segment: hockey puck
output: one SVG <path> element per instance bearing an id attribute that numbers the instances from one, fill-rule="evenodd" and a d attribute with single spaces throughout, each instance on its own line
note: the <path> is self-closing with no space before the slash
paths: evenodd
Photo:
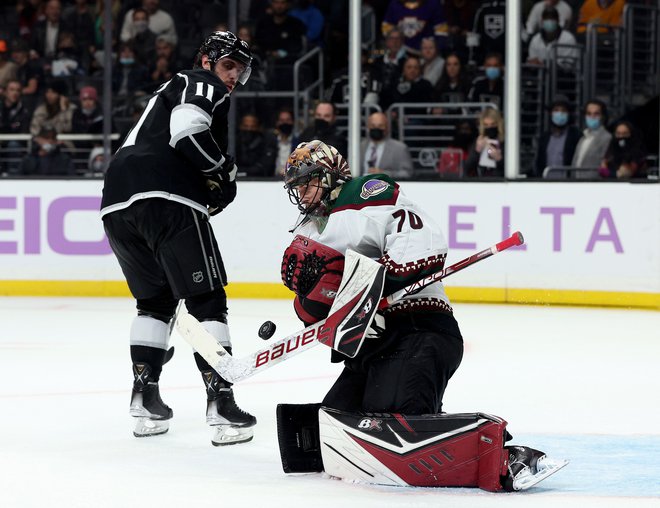
<path id="1" fill-rule="evenodd" d="M 266 340 L 270 339 L 276 331 L 276 326 L 274 322 L 270 321 L 266 321 L 259 327 L 258 335 L 261 339 Z"/>

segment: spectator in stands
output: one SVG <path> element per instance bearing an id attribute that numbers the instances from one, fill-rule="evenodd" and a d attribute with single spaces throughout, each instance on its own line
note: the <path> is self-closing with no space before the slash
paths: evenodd
<path id="1" fill-rule="evenodd" d="M 554 50 L 553 45 L 570 45 L 574 46 L 578 43 L 572 33 L 561 27 L 559 14 L 558 10 L 553 7 L 548 7 L 542 12 L 541 23 L 541 31 L 532 37 L 528 50 L 528 63 L 539 65 L 547 65 L 551 59 L 555 59 L 555 50 L 556 52 L 557 64 L 565 71 L 573 70 L 579 57 L 579 50 L 576 48 L 567 48 L 561 47 Z"/>
<path id="2" fill-rule="evenodd" d="M 10 80 L 6 85 L 3 99 L 0 104 L 0 133 L 5 134 L 24 134 L 28 132 L 31 118 L 31 112 L 26 108 L 21 99 L 22 91 L 22 87 L 20 81 L 16 80 Z M 6 164 L 4 168 L 0 168 L 0 172 L 5 172 L 9 174 L 18 174 L 20 169 L 20 164 L 17 162 L 25 151 L 26 145 L 25 141 L 14 140 L 10 140 L 4 143 L 5 156 L 11 160 Z"/>
<path id="3" fill-rule="evenodd" d="M 380 105 L 383 110 L 387 109 L 393 103 L 402 103 L 433 102 L 433 88 L 429 82 L 422 77 L 421 66 L 419 58 L 415 56 L 409 56 L 405 61 L 401 78 L 395 87 L 383 90 L 380 100 Z"/>
<path id="4" fill-rule="evenodd" d="M 526 40 L 528 40 L 543 28 L 543 12 L 548 8 L 553 8 L 557 10 L 559 27 L 570 31 L 572 22 L 573 12 L 571 7 L 565 0 L 540 0 L 534 4 L 530 11 L 526 22 L 524 35 Z"/>
<path id="5" fill-rule="evenodd" d="M 60 0 L 48 0 L 45 5 L 44 13 L 45 18 L 36 22 L 32 30 L 30 46 L 39 56 L 48 60 L 52 59 L 57 54 L 57 44 L 60 31 L 70 31 L 67 25 L 62 21 L 61 16 L 62 9 Z"/>
<path id="6" fill-rule="evenodd" d="M 30 126 L 30 133 L 34 136 L 38 136 L 43 129 L 53 129 L 57 134 L 66 133 L 70 133 L 72 129 L 72 121 L 73 113 L 76 107 L 71 102 L 67 96 L 67 86 L 65 82 L 61 80 L 53 80 L 46 88 L 44 98 L 44 102 L 36 108 L 33 114 Z"/>
<path id="7" fill-rule="evenodd" d="M 307 29 L 303 22 L 289 14 L 290 4 L 289 0 L 271 0 L 271 13 L 264 16 L 258 20 L 254 33 L 256 43 L 265 53 L 268 59 L 277 64 L 292 64 L 302 54 L 304 47 L 304 39 Z"/>
<path id="8" fill-rule="evenodd" d="M 454 137 L 447 147 L 441 151 L 437 169 L 440 176 L 446 176 L 459 177 L 463 175 L 463 166 L 468 158 L 470 149 L 477 137 L 478 133 L 475 125 L 473 121 L 465 119 L 457 122 L 455 126 Z"/>
<path id="9" fill-rule="evenodd" d="M 502 58 L 505 53 L 505 1 L 497 0 L 483 3 L 476 13 L 472 32 L 476 37 L 468 37 L 469 54 L 470 53 L 468 65 L 472 66 L 481 61 L 489 54 L 498 53 Z"/>
<path id="10" fill-rule="evenodd" d="M 18 31 L 21 38 L 25 40 L 30 40 L 34 25 L 38 19 L 42 18 L 44 14 L 44 4 L 42 0 L 18 0 L 16 3 L 16 9 L 18 13 Z"/>
<path id="11" fill-rule="evenodd" d="M 276 176 L 283 176 L 285 171 L 287 159 L 295 147 L 294 140 L 294 119 L 292 111 L 287 109 L 281 109 L 278 114 L 275 127 L 274 134 L 277 141 L 277 153 L 275 167 L 275 172 Z"/>
<path id="12" fill-rule="evenodd" d="M 450 53 L 455 53 L 466 61 L 468 57 L 466 41 L 467 33 L 473 29 L 475 13 L 476 13 L 476 0 L 445 0 L 444 5 L 444 10 L 448 25 L 448 43 L 445 49 Z"/>
<path id="13" fill-rule="evenodd" d="M 464 166 L 467 176 L 476 177 L 500 177 L 504 176 L 504 126 L 502 116 L 498 110 L 491 108 L 486 108 L 480 116 L 479 127 L 479 135 L 471 148 L 467 159 Z"/>
<path id="14" fill-rule="evenodd" d="M 375 174 L 384 173 L 397 180 L 411 178 L 413 174 L 413 165 L 410 153 L 406 144 L 398 140 L 392 139 L 389 135 L 388 121 L 386 115 L 380 112 L 370 114 L 367 123 L 367 138 L 362 140 L 360 150 L 361 161 L 360 174 Z"/>
<path id="15" fill-rule="evenodd" d="M 103 176 L 105 171 L 104 151 L 103 147 L 99 146 L 92 149 L 89 156 L 88 161 L 88 167 L 85 176 L 92 177 Z"/>
<path id="16" fill-rule="evenodd" d="M 167 61 L 169 70 L 175 73 L 183 69 L 188 68 L 188 63 L 182 61 L 178 58 L 175 45 L 165 36 L 158 36 L 155 43 L 156 57 L 156 62 L 159 58 L 163 58 Z"/>
<path id="17" fill-rule="evenodd" d="M 149 14 L 143 7 L 137 7 L 133 10 L 132 19 L 134 32 L 134 36 L 130 41 L 135 51 L 136 58 L 140 64 L 149 67 L 154 64 L 154 54 L 156 51 L 156 34 L 149 29 Z M 167 41 L 167 35 L 163 40 Z"/>
<path id="18" fill-rule="evenodd" d="M 17 74 L 18 68 L 17 64 L 9 59 L 9 49 L 7 43 L 4 39 L 0 39 L 0 95 L 2 94 L 8 82 L 17 78 Z"/>
<path id="19" fill-rule="evenodd" d="M 434 89 L 434 100 L 440 102 L 466 102 L 470 88 L 470 84 L 463 67 L 462 61 L 456 53 L 452 53 L 447 56 L 445 60 L 444 70 L 441 77 L 436 85 Z"/>
<path id="20" fill-rule="evenodd" d="M 614 131 L 614 136 L 611 140 L 600 169 L 600 175 L 604 178 L 628 179 L 638 177 L 645 177 L 646 165 L 646 152 L 641 137 L 631 123 L 625 121 L 621 121 L 616 124 Z"/>
<path id="21" fill-rule="evenodd" d="M 246 114 L 241 119 L 238 132 L 236 146 L 236 163 L 240 172 L 252 177 L 269 177 L 274 176 L 277 147 L 275 139 L 268 132 L 264 132 L 257 116 L 253 114 Z"/>
<path id="22" fill-rule="evenodd" d="M 309 48 L 323 45 L 323 41 L 324 17 L 322 13 L 315 4 L 314 0 L 298 0 L 295 7 L 290 11 L 290 15 L 300 20 L 307 27 L 306 36 Z"/>
<path id="23" fill-rule="evenodd" d="M 88 0 L 75 0 L 74 4 L 64 9 L 62 16 L 63 21 L 69 28 L 73 34 L 79 50 L 77 57 L 83 68 L 88 72 L 90 68 L 91 60 L 93 54 L 95 50 L 94 45 L 94 16 L 89 6 Z"/>
<path id="24" fill-rule="evenodd" d="M 439 55 L 435 39 L 432 37 L 427 37 L 422 40 L 421 45 L 422 68 L 423 72 L 423 78 L 430 82 L 432 86 L 436 85 L 442 75 L 445 62 L 443 58 Z"/>
<path id="25" fill-rule="evenodd" d="M 72 121 L 72 132 L 84 134 L 101 134 L 103 131 L 103 111 L 98 101 L 98 94 L 96 89 L 92 86 L 86 86 L 81 88 L 79 93 L 80 107 L 74 111 Z"/>
<path id="26" fill-rule="evenodd" d="M 378 57 L 374 62 L 373 67 L 373 77 L 375 82 L 379 84 L 380 91 L 391 88 L 399 81 L 403 67 L 403 64 L 406 58 L 406 51 L 403 42 L 403 34 L 397 29 L 393 29 L 387 35 L 385 39 L 385 50 L 382 56 Z"/>
<path id="27" fill-rule="evenodd" d="M 142 7 L 148 14 L 149 29 L 157 36 L 161 35 L 166 36 L 171 43 L 176 46 L 178 42 L 178 38 L 174 21 L 169 13 L 160 8 L 160 0 L 142 0 Z M 133 9 L 130 9 L 125 15 L 121 31 L 120 38 L 121 42 L 126 42 L 134 38 L 137 34 L 137 30 L 134 23 L 133 14 Z"/>
<path id="28" fill-rule="evenodd" d="M 348 156 L 348 144 L 347 139 L 339 134 L 336 127 L 336 109 L 334 104 L 330 102 L 322 101 L 317 104 L 314 114 L 314 124 L 308 127 L 300 134 L 299 139 L 304 140 L 312 140 L 317 139 L 325 143 L 334 146 L 346 159 Z"/>
<path id="29" fill-rule="evenodd" d="M 504 85 L 503 74 L 503 62 L 501 54 L 497 53 L 491 53 L 486 56 L 484 60 L 484 75 L 476 78 L 473 82 L 470 90 L 468 94 L 468 101 L 473 102 L 492 103 L 500 109 L 503 107 Z"/>
<path id="30" fill-rule="evenodd" d="M 64 176 L 72 175 L 75 173 L 72 159 L 69 155 L 61 151 L 61 144 L 57 139 L 57 134 L 54 128 L 46 127 L 42 127 L 33 139 L 31 152 L 23 158 L 21 166 L 21 173 L 25 175 Z"/>
<path id="31" fill-rule="evenodd" d="M 390 0 L 381 28 L 383 35 L 387 36 L 392 29 L 397 28 L 403 34 L 406 51 L 419 56 L 422 39 L 426 37 L 436 37 L 439 48 L 443 49 L 447 46 L 448 27 L 441 4 L 435 0 Z"/>
<path id="32" fill-rule="evenodd" d="M 150 83 L 147 69 L 136 61 L 133 46 L 129 43 L 121 43 L 119 50 L 119 55 L 112 74 L 113 81 L 112 85 L 113 93 L 120 97 L 124 97 L 138 93 L 143 93 Z"/>
<path id="33" fill-rule="evenodd" d="M 30 60 L 29 55 L 29 46 L 27 42 L 21 39 L 17 39 L 12 42 L 11 55 L 12 61 L 17 64 L 17 79 L 20 81 L 23 88 L 23 99 L 27 107 L 32 110 L 36 105 L 37 99 L 45 79 L 43 68 L 37 60 Z"/>
<path id="34" fill-rule="evenodd" d="M 605 103 L 597 99 L 591 99 L 585 104 L 584 113 L 585 128 L 583 134 L 578 143 L 571 165 L 575 167 L 584 168 L 598 168 L 604 157 L 612 137 L 611 133 L 605 128 L 607 121 L 607 109 Z M 591 174 L 582 174 L 581 177 L 597 177 L 598 173 L 595 171 Z"/>
<path id="35" fill-rule="evenodd" d="M 586 31 L 587 25 L 591 23 L 601 25 L 618 26 L 622 25 L 623 10 L 626 2 L 625 0 L 585 0 L 580 9 L 577 30 L 577 34 L 582 34 Z M 605 27 L 601 27 L 596 30 L 602 34 L 609 30 Z"/>
<path id="36" fill-rule="evenodd" d="M 570 166 L 581 134 L 579 130 L 573 123 L 569 112 L 570 106 L 568 99 L 562 95 L 557 95 L 550 105 L 550 129 L 542 133 L 539 139 L 534 172 L 531 176 L 541 177 L 545 168 L 549 166 Z"/>
<path id="37" fill-rule="evenodd" d="M 78 55 L 78 51 L 73 33 L 68 31 L 60 31 L 57 46 L 57 52 L 51 63 L 51 75 L 54 77 L 70 77 L 84 74 L 84 70 L 80 64 Z"/>

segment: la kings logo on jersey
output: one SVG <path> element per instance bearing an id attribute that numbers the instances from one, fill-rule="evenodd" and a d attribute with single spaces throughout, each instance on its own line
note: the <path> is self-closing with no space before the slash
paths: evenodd
<path id="1" fill-rule="evenodd" d="M 201 283 L 204 279 L 202 271 L 192 272 L 192 279 L 194 283 Z"/>

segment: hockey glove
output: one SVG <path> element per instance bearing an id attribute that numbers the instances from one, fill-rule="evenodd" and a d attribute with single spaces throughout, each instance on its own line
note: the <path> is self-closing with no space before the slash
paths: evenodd
<path id="1" fill-rule="evenodd" d="M 237 171 L 237 167 L 232 157 L 226 155 L 225 161 L 221 167 L 219 172 L 209 175 L 206 184 L 208 191 L 208 209 L 211 216 L 217 215 L 233 201 L 237 192 L 235 179 Z"/>

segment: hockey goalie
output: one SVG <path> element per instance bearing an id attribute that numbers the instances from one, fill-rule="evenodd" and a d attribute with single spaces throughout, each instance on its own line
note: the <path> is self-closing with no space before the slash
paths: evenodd
<path id="1" fill-rule="evenodd" d="M 483 413 L 453 414 L 442 413 L 442 399 L 448 382 L 462 361 L 463 339 L 441 281 L 406 294 L 379 313 L 371 304 L 444 267 L 448 246 L 439 227 L 418 205 L 406 197 L 395 182 L 384 174 L 352 178 L 346 161 L 335 148 L 317 140 L 300 144 L 290 155 L 285 172 L 285 188 L 301 215 L 293 231 L 296 236 L 283 255 L 282 280 L 295 293 L 294 310 L 306 325 L 342 314 L 337 311 L 356 301 L 355 325 L 347 324 L 332 345 L 332 361 L 344 363 L 344 369 L 321 403 L 303 405 L 281 404 L 277 407 L 278 435 L 284 472 L 289 473 L 323 471 L 339 478 L 377 484 L 407 486 L 477 487 L 490 491 L 517 491 L 529 488 L 566 465 L 566 461 L 551 461 L 544 453 L 528 447 L 506 445 L 510 439 L 504 419 Z M 345 254 L 356 251 L 377 267 L 364 281 L 356 283 L 360 271 Z M 347 291 L 344 284 L 355 283 L 357 291 Z"/>

